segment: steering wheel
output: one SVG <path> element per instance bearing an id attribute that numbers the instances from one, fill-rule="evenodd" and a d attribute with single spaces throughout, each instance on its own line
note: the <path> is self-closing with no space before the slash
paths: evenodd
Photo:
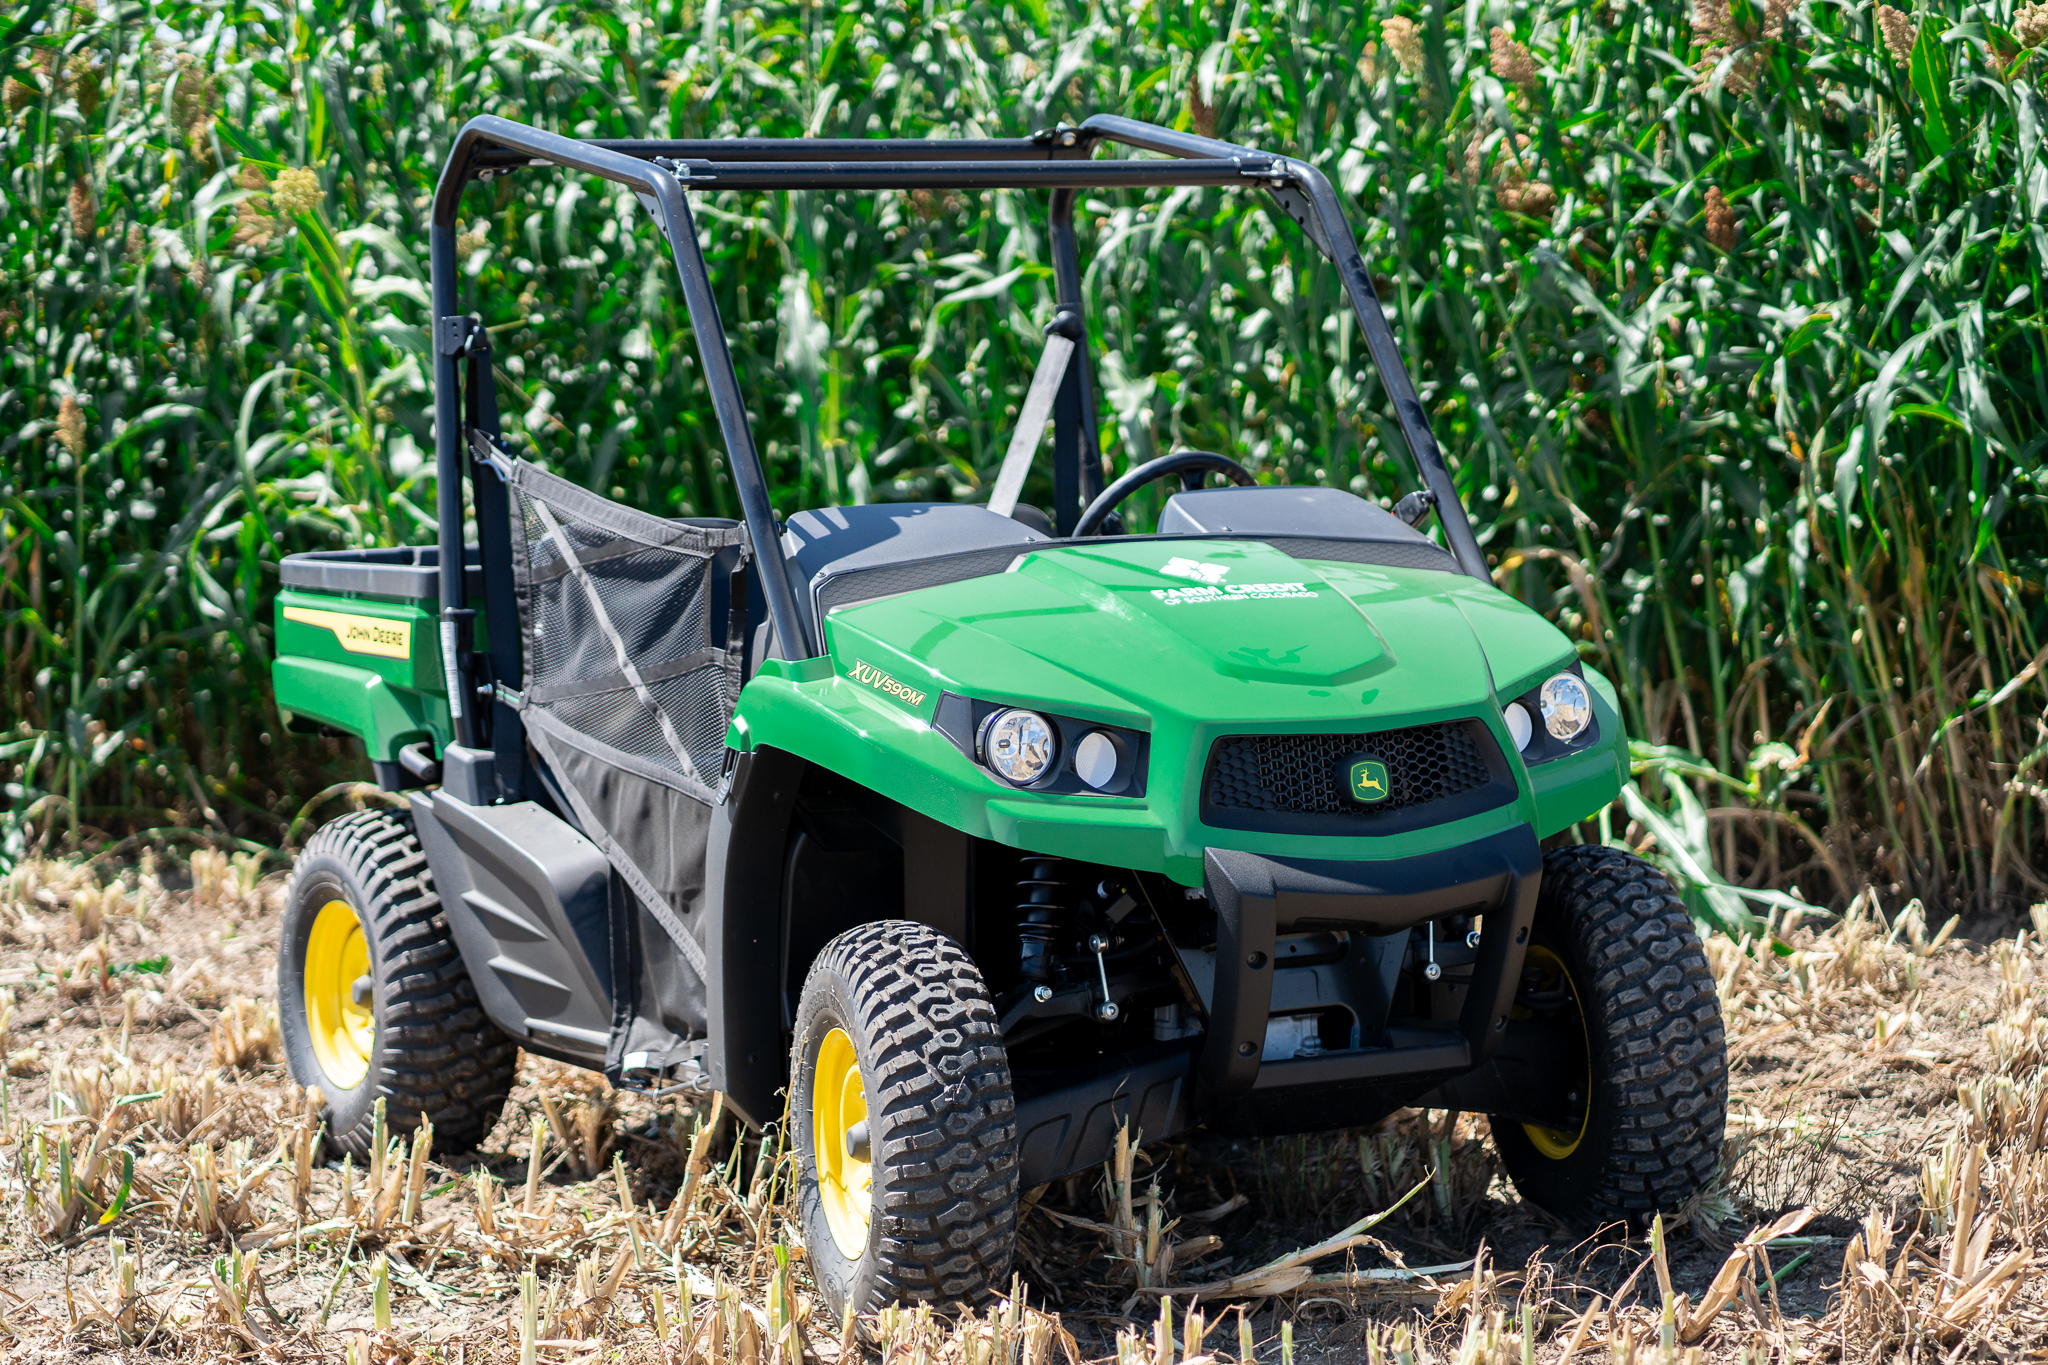
<path id="1" fill-rule="evenodd" d="M 1152 460 L 1129 470 L 1094 499 L 1080 517 L 1071 534 L 1076 538 L 1100 534 L 1105 520 L 1130 494 L 1148 483 L 1175 474 L 1181 475 L 1183 491 L 1200 489 L 1205 475 L 1212 472 L 1226 475 L 1235 485 L 1248 486 L 1255 484 L 1254 476 L 1234 460 L 1216 453 L 1184 449 Z"/>

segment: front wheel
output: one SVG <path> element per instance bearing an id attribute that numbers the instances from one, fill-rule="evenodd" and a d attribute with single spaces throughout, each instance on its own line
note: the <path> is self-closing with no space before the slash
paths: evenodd
<path id="1" fill-rule="evenodd" d="M 1717 1174 L 1726 1123 L 1727 1069 L 1723 1022 L 1713 978 L 1689 913 L 1660 870 L 1622 850 L 1585 844 L 1548 852 L 1516 1012 L 1551 1015 L 1581 1042 L 1561 1062 L 1557 1079 L 1578 1119 L 1567 1131 L 1495 1117 L 1491 1124 L 1496 1148 L 1520 1194 L 1575 1228 L 1590 1229 L 1609 1222 L 1646 1223 L 1654 1212 L 1675 1210 Z"/>
<path id="2" fill-rule="evenodd" d="M 801 1217 L 814 1278 L 836 1319 L 849 1308 L 866 1313 L 890 1303 L 979 1303 L 1007 1283 L 1014 1249 L 1017 1208 L 1017 1145 L 1011 1077 L 994 1007 L 978 968 L 954 940 L 928 927 L 904 921 L 877 921 L 845 932 L 828 943 L 808 972 L 796 1018 L 791 1097 Z"/>

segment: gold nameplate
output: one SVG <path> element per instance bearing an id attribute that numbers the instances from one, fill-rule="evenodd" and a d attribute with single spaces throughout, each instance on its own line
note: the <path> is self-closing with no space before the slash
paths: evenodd
<path id="1" fill-rule="evenodd" d="M 408 621 L 291 606 L 283 609 L 284 619 L 334 631 L 344 651 L 396 659 L 410 659 L 412 651 L 412 623 Z"/>

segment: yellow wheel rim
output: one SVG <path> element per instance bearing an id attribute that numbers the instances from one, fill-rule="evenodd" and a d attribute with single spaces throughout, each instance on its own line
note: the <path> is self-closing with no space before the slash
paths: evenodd
<path id="1" fill-rule="evenodd" d="M 338 1090 L 354 1090 L 366 1076 L 376 1031 L 372 1004 L 356 1004 L 354 992 L 355 981 L 370 974 L 370 956 L 359 918 L 349 903 L 336 899 L 321 906 L 309 934 L 303 964 L 305 1012 L 315 1057 L 324 1075 Z"/>
<path id="2" fill-rule="evenodd" d="M 1521 1128 L 1532 1144 L 1544 1157 L 1554 1160 L 1565 1160 L 1576 1151 L 1586 1135 L 1591 1113 L 1591 1052 L 1583 1002 L 1572 978 L 1561 958 L 1546 947 L 1530 946 L 1526 961 L 1561 979 L 1571 996 L 1580 1027 L 1583 1050 L 1580 1071 L 1584 1110 L 1578 1130 L 1572 1133 L 1532 1124 L 1523 1124 Z"/>
<path id="3" fill-rule="evenodd" d="M 832 1028 L 822 1040 L 815 1065 L 811 1102 L 811 1120 L 820 1199 L 835 1246 L 848 1260 L 858 1260 L 866 1250 L 870 1227 L 872 1199 L 872 1161 L 855 1157 L 849 1149 L 849 1135 L 856 1124 L 865 1124 L 868 1114 L 863 1081 L 852 1039 L 843 1029 Z"/>

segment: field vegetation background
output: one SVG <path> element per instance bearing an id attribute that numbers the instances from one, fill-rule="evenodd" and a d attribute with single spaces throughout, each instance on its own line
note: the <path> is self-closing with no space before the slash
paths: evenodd
<path id="1" fill-rule="evenodd" d="M 586 137 L 1015 135 L 1110 110 L 1297 154 L 1337 181 L 1502 585 L 1556 619 L 1622 688 L 1640 780 L 1589 836 L 1628 839 L 1684 876 L 1706 918 L 1739 919 L 1764 887 L 1843 905 L 1863 882 L 1990 910 L 2044 891 L 2044 361 L 2044 8 L 1939 0 L 1912 14 L 1855 0 L 1699 0 L 1695 9 L 1625 0 L 1135 0 L 941 0 L 838 7 L 802 0 L 127 2 L 27 3 L 0 10 L 0 780 L 0 862 L 133 836 L 274 848 L 308 800 L 358 768 L 341 744 L 286 733 L 266 686 L 278 561 L 293 550 L 421 541 L 432 536 L 424 211 L 459 122 L 489 112 Z M 1042 200 L 921 194 L 858 197 L 710 194 L 698 214 L 780 509 L 872 499 L 984 499 L 1051 312 Z M 1390 502 L 1412 482 L 1334 278 L 1296 231 L 1247 194 L 1182 191 L 1088 200 L 1082 222 L 1105 463 L 1115 469 L 1183 444 L 1233 453 L 1271 481 L 1328 483 Z M 535 170 L 470 190 L 461 242 L 465 305 L 492 328 L 509 428 L 529 453 L 621 500 L 668 513 L 728 513 L 733 503 L 666 252 L 630 194 Z"/>

